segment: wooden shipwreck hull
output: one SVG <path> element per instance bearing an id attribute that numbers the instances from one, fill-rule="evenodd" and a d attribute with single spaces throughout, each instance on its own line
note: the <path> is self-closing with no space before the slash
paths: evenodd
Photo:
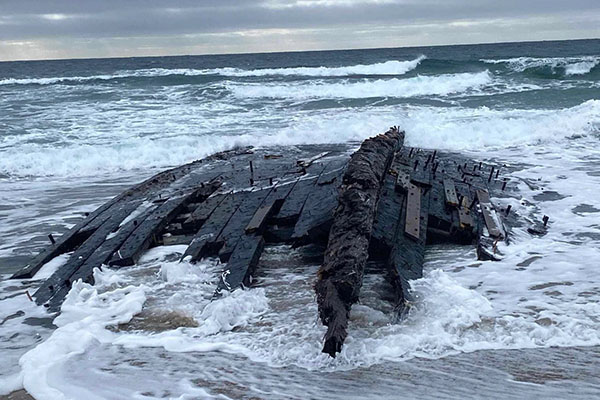
<path id="1" fill-rule="evenodd" d="M 182 260 L 193 262 L 209 257 L 219 257 L 224 267 L 215 291 L 215 302 L 223 291 L 249 287 L 265 244 L 287 243 L 297 247 L 309 244 L 323 245 L 323 259 L 315 285 L 320 319 L 327 328 L 323 351 L 333 356 L 340 351 L 347 334 L 350 309 L 358 300 L 367 260 L 381 260 L 395 289 L 397 310 L 401 314 L 411 303 L 410 280 L 421 278 L 426 244 L 445 242 L 477 245 L 479 258 L 491 260 L 499 257 L 496 247 L 499 241 L 507 241 L 507 227 L 490 198 L 506 188 L 506 180 L 500 178 L 498 167 L 474 162 L 455 155 L 404 146 L 404 132 L 393 126 L 385 133 L 367 140 L 355 151 L 348 145 L 318 145 L 287 148 L 276 154 L 269 150 L 236 149 L 163 172 L 122 193 L 99 208 L 49 246 L 12 278 L 32 278 L 42 266 L 58 255 L 72 252 L 68 261 L 43 283 L 32 297 L 53 312 L 58 311 L 72 284 L 79 279 L 93 284 L 93 268 L 120 268 L 135 264 L 146 249 L 159 245 L 188 244 Z"/>

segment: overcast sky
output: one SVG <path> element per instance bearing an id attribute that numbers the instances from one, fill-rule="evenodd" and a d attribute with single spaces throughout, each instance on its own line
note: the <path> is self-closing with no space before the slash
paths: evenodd
<path id="1" fill-rule="evenodd" d="M 0 0 L 0 60 L 164 55 L 257 52 L 297 50 L 395 47 L 445 44 L 588 38 L 600 38 L 600 0 L 289 0 L 222 0 L 218 1 L 112 0 Z"/>

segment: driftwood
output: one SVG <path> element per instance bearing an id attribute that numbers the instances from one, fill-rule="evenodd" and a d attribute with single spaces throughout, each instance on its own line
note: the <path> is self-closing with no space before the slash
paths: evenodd
<path id="1" fill-rule="evenodd" d="M 317 299 L 321 321 L 328 327 L 325 337 L 323 351 L 333 356 L 340 351 L 347 334 L 348 319 L 351 305 L 358 301 L 365 265 L 368 258 L 368 252 L 375 211 L 382 180 L 395 151 L 403 139 L 404 133 L 392 128 L 387 133 L 365 141 L 349 162 L 343 181 L 339 197 L 339 204 L 335 212 L 334 220 L 329 235 L 329 239 L 324 262 L 319 271 L 316 287 Z"/>

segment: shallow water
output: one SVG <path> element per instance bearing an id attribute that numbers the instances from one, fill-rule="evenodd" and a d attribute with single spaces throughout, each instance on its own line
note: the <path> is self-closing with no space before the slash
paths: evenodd
<path id="1" fill-rule="evenodd" d="M 63 232 L 87 213 L 125 188 L 161 170 L 238 144 L 271 145 L 344 142 L 362 139 L 396 124 L 406 129 L 408 145 L 457 151 L 471 158 L 505 164 L 502 173 L 510 179 L 508 196 L 494 200 L 502 207 L 510 204 L 521 220 L 537 220 L 550 215 L 550 229 L 545 237 L 531 237 L 524 226 L 515 227 L 501 262 L 479 262 L 472 247 L 434 246 L 428 252 L 424 278 L 412 284 L 418 299 L 406 319 L 397 324 L 384 279 L 375 264 L 369 266 L 360 304 L 352 309 L 350 336 L 342 353 L 334 361 L 319 352 L 324 329 L 318 321 L 312 285 L 319 262 L 312 249 L 269 248 L 262 258 L 255 287 L 211 302 L 219 266 L 213 259 L 197 265 L 177 262 L 181 247 L 151 249 L 137 267 L 96 273 L 97 286 L 75 285 L 56 320 L 28 301 L 25 291 L 34 292 L 37 281 L 0 281 L 0 350 L 5 367 L 0 372 L 0 395 L 24 387 L 37 398 L 358 398 L 366 397 L 449 398 L 599 397 L 600 385 L 595 369 L 600 359 L 600 280 L 596 271 L 600 254 L 600 146 L 600 40 L 575 42 L 260 55 L 18 63 L 0 63 L 0 272 L 5 279 L 48 241 L 46 234 Z M 55 259 L 35 277 L 40 280 L 65 260 Z"/>

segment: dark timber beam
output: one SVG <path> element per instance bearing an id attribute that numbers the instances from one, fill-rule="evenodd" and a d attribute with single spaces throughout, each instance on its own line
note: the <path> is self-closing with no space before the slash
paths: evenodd
<path id="1" fill-rule="evenodd" d="M 315 287 L 320 319 L 327 328 L 324 343 L 323 351 L 333 357 L 340 351 L 347 334 L 348 319 L 351 307 L 358 299 L 368 253 L 376 206 L 382 182 L 396 150 L 403 141 L 404 133 L 392 128 L 388 132 L 365 141 L 357 152 L 352 155 L 343 178 L 338 204 L 330 232 L 324 262 L 319 271 L 317 282 Z"/>
<path id="2" fill-rule="evenodd" d="M 189 193 L 174 197 L 166 201 L 146 218 L 125 241 L 109 262 L 109 266 L 128 266 L 136 263 L 144 250 L 148 248 L 160 230 L 166 226 L 186 204 L 198 199 L 199 198 L 204 199 L 208 197 L 221 186 L 221 181 L 214 181 L 198 187 Z"/>

